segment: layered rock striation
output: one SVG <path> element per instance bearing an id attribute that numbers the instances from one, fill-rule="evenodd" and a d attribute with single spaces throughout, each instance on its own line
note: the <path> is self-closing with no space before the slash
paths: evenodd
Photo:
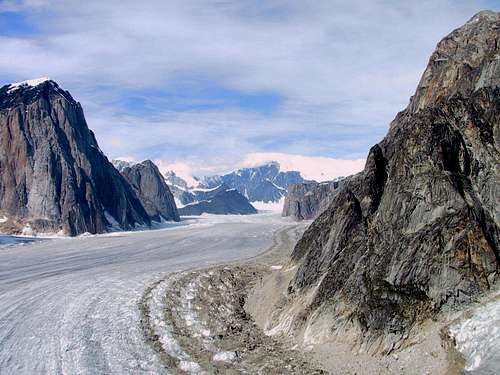
<path id="1" fill-rule="evenodd" d="M 279 329 L 302 329 L 304 340 L 320 340 L 326 332 L 348 329 L 355 332 L 362 341 L 378 337 L 404 337 L 410 328 L 441 311 L 444 307 L 453 308 L 492 288 L 497 280 L 500 261 L 500 87 L 500 13 L 486 11 L 479 13 L 462 27 L 452 32 L 439 43 L 407 108 L 396 116 L 386 137 L 370 150 L 364 170 L 353 177 L 339 189 L 330 205 L 310 226 L 297 244 L 291 256 L 291 263 L 284 272 L 292 272 L 286 293 L 287 297 L 278 310 Z M 395 340 L 388 340 L 376 349 L 388 352 L 394 349 Z"/>

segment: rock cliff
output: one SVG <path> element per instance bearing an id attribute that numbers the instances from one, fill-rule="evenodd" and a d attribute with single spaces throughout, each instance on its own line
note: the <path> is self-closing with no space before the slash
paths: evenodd
<path id="1" fill-rule="evenodd" d="M 150 219 L 130 186 L 108 160 L 99 148 L 93 133 L 88 128 L 81 105 L 73 99 L 70 93 L 60 88 L 55 82 L 45 79 L 3 86 L 0 90 L 0 190 L 0 213 L 7 218 L 0 225 L 0 231 L 19 232 L 25 229 L 41 232 L 63 232 L 70 235 L 76 235 L 84 232 L 97 233 L 104 232 L 112 226 L 129 229 L 139 225 L 150 225 Z"/>
<path id="2" fill-rule="evenodd" d="M 500 13 L 486 11 L 476 15 L 462 27 L 452 32 L 439 43 L 407 108 L 395 117 L 386 137 L 370 150 L 364 171 L 354 176 L 340 188 L 329 207 L 313 222 L 297 244 L 291 256 L 291 264 L 281 272 L 291 272 L 285 298 L 275 316 L 276 330 L 302 332 L 304 341 L 319 340 L 326 335 L 346 329 L 356 333 L 362 342 L 379 342 L 371 349 L 389 353 L 411 327 L 435 315 L 445 307 L 454 308 L 492 287 L 498 277 L 500 228 Z"/>
<path id="3" fill-rule="evenodd" d="M 140 163 L 122 167 L 121 173 L 132 187 L 137 195 L 150 218 L 154 221 L 159 222 L 163 220 L 170 221 L 180 221 L 176 205 L 172 194 L 157 166 L 151 160 L 147 160 Z"/>
<path id="4" fill-rule="evenodd" d="M 296 220 L 304 220 L 313 219 L 327 208 L 342 182 L 338 180 L 334 181 L 331 181 L 319 183 L 307 183 L 290 185 L 288 188 L 288 193 L 285 199 L 283 209 L 282 216 L 286 217 L 290 216 Z"/>

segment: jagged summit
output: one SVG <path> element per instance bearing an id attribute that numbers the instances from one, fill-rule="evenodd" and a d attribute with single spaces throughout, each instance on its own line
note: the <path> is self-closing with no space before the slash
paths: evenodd
<path id="1" fill-rule="evenodd" d="M 242 168 L 227 174 L 207 177 L 202 180 L 202 184 L 206 187 L 211 188 L 219 185 L 223 183 L 232 188 L 236 189 L 243 195 L 248 198 L 250 202 L 279 202 L 287 193 L 288 186 L 292 184 L 307 182 L 298 171 L 282 171 L 279 163 L 274 161 L 254 167 Z"/>
<path id="2" fill-rule="evenodd" d="M 499 12 L 497 12 L 490 10 L 482 10 L 475 14 L 467 23 L 467 24 L 476 22 L 480 22 L 486 20 L 486 21 L 491 20 L 495 20 L 498 16 Z"/>
<path id="3" fill-rule="evenodd" d="M 9 91 L 12 91 L 19 88 L 24 87 L 35 87 L 45 82 L 50 81 L 51 81 L 49 77 L 43 77 L 39 78 L 28 80 L 23 81 L 9 84 Z M 52 81 L 52 82 L 56 83 L 53 81 Z"/>
<path id="4" fill-rule="evenodd" d="M 500 83 L 500 56 L 499 51 L 500 13 L 491 11 L 482 11 L 473 16 L 465 25 L 453 31 L 439 42 L 428 63 L 414 95 L 410 101 L 409 110 L 415 112 L 432 105 L 441 98 L 445 99 L 457 94 L 467 96 L 483 87 L 498 87 Z"/>
<path id="5" fill-rule="evenodd" d="M 19 104 L 28 105 L 43 97 L 49 101 L 51 97 L 58 96 L 70 102 L 71 104 L 79 106 L 79 103 L 73 98 L 69 92 L 61 88 L 58 83 L 46 77 L 42 78 L 15 83 L 9 84 L 0 87 L 0 111 L 2 110 L 11 108 Z"/>

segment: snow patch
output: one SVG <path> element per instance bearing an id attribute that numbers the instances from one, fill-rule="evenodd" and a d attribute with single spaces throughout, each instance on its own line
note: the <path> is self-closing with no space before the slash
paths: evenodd
<path id="1" fill-rule="evenodd" d="M 174 196 L 174 200 L 177 208 L 181 208 L 185 206 L 184 205 L 180 200 L 179 198 L 175 197 Z"/>
<path id="2" fill-rule="evenodd" d="M 474 373 L 500 373 L 500 288 L 489 300 L 474 309 L 471 316 L 450 327 L 450 333 L 455 339 L 456 343 L 456 347 L 462 354 L 466 362 L 466 371 Z"/>
<path id="3" fill-rule="evenodd" d="M 252 206 L 253 206 L 259 211 L 261 211 L 282 212 L 284 204 L 285 198 L 286 197 L 282 197 L 279 201 L 275 202 L 267 202 L 259 201 L 251 202 Z"/>
<path id="4" fill-rule="evenodd" d="M 213 361 L 218 361 L 231 363 L 232 362 L 236 359 L 236 353 L 233 351 L 222 351 L 224 352 L 219 352 L 214 355 L 213 357 Z"/>
<path id="5" fill-rule="evenodd" d="M 209 192 L 214 191 L 222 186 L 220 185 L 217 186 L 213 188 L 197 188 L 192 190 L 193 193 L 200 192 Z"/>
<path id="6" fill-rule="evenodd" d="M 12 83 L 9 85 L 9 89 L 8 92 L 11 92 L 21 87 L 25 87 L 27 86 L 31 87 L 35 87 L 45 82 L 50 80 L 50 78 L 48 77 L 40 77 L 42 78 L 38 78 L 24 81 L 20 82 Z"/>
<path id="7" fill-rule="evenodd" d="M 29 224 L 28 224 L 23 227 L 21 235 L 24 236 L 34 236 L 34 231 Z"/>
<path id="8" fill-rule="evenodd" d="M 272 181 L 268 180 L 270 182 L 271 182 L 272 185 L 279 190 L 286 191 L 284 192 L 288 191 L 284 188 L 280 186 L 279 186 Z"/>
<path id="9" fill-rule="evenodd" d="M 110 229 L 113 231 L 121 231 L 122 229 L 119 223 L 118 222 L 109 212 L 105 211 L 104 214 L 106 219 L 110 225 L 109 229 Z"/>
<path id="10" fill-rule="evenodd" d="M 4 223 L 8 221 L 8 218 L 5 216 L 4 216 L 0 218 L 0 223 Z"/>

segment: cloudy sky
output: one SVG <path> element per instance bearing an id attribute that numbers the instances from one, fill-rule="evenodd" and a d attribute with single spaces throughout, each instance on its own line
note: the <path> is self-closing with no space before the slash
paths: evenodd
<path id="1" fill-rule="evenodd" d="M 199 174 L 208 174 L 274 158 L 309 161 L 308 165 L 329 165 L 330 170 L 337 168 L 344 174 L 361 166 L 370 146 L 382 139 L 395 113 L 405 107 L 437 42 L 481 9 L 500 10 L 500 0 L 433 0 L 313 1 L 147 0 L 143 1 L 111 0 L 64 1 L 30 0 L 20 1 L 0 0 L 0 79 L 4 84 L 47 75 L 73 94 L 83 105 L 89 125 L 95 132 L 102 149 L 111 157 L 158 160 L 163 167 L 174 164 Z"/>

